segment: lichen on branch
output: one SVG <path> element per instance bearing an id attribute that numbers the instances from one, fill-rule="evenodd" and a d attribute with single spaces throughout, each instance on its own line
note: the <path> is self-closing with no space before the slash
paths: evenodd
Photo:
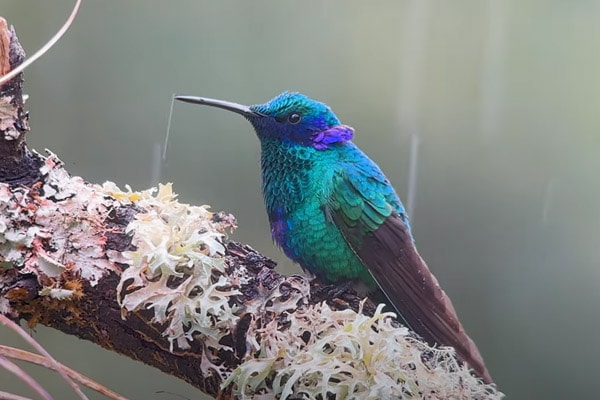
<path id="1" fill-rule="evenodd" d="M 77 295 L 76 286 L 71 283 L 76 280 L 82 280 L 94 287 L 101 278 L 111 272 L 119 273 L 120 269 L 110 260 L 104 249 L 106 241 L 106 221 L 112 208 L 118 205 L 117 201 L 109 197 L 97 186 L 86 184 L 81 177 L 71 177 L 62 166 L 62 162 L 52 153 L 43 163 L 39 173 L 43 180 L 30 187 L 12 187 L 8 184 L 0 183 L 0 261 L 13 264 L 18 269 L 20 274 L 31 274 L 36 276 L 41 288 L 40 294 L 55 297 L 68 298 L 72 295 Z"/>
<path id="2" fill-rule="evenodd" d="M 354 310 L 341 298 L 332 298 L 318 281 L 297 275 L 283 276 L 275 272 L 272 265 L 239 258 L 246 250 L 226 242 L 226 233 L 235 227 L 235 219 L 227 214 L 214 214 L 206 208 L 180 203 L 169 184 L 140 192 L 119 189 L 112 181 L 99 185 L 85 183 L 83 179 L 70 176 L 56 156 L 51 155 L 43 160 L 40 172 L 42 180 L 31 187 L 15 187 L 0 183 L 0 261 L 6 265 L 0 272 L 0 311 L 16 317 L 24 309 L 28 315 L 44 315 L 39 307 L 50 307 L 64 317 L 66 309 L 75 319 L 83 314 L 83 304 L 103 282 L 113 282 L 108 301 L 115 304 L 122 325 L 137 324 L 134 334 L 146 325 L 150 332 L 158 332 L 158 338 L 148 339 L 147 332 L 137 339 L 161 356 L 144 361 L 172 357 L 171 364 L 191 367 L 182 377 L 214 395 L 248 398 L 263 395 L 283 399 L 328 399 L 424 398 L 435 399 L 498 399 L 503 396 L 492 386 L 485 385 L 460 364 L 451 348 L 431 348 L 399 324 L 392 313 L 383 312 L 381 305 L 372 312 L 363 310 L 364 301 Z M 38 289 L 27 297 L 15 295 L 18 276 L 34 277 Z M 119 340 L 129 331 L 108 325 L 92 330 L 91 338 L 106 346 L 106 329 L 117 329 Z M 129 216 L 116 227 L 116 216 L 125 212 Z M 122 352 L 138 358 L 139 351 L 121 348 Z M 120 238 L 122 245 L 109 244 L 110 239 Z M 86 319 L 85 324 L 105 322 Z M 30 311 L 32 302 L 36 304 L 35 314 Z M 96 332 L 105 332 L 97 339 Z"/>
<path id="3" fill-rule="evenodd" d="M 123 259 L 130 266 L 123 273 L 117 290 L 119 303 L 122 307 L 124 314 L 142 309 L 152 309 L 154 313 L 153 322 L 167 325 L 164 335 L 168 338 L 172 350 L 175 342 L 179 349 L 188 349 L 195 333 L 201 334 L 205 346 L 220 347 L 219 340 L 231 333 L 238 319 L 236 306 L 229 305 L 233 297 L 240 294 L 226 272 L 225 257 L 225 248 L 221 242 L 226 228 L 233 228 L 232 221 L 215 222 L 206 206 L 198 207 L 179 203 L 172 191 L 172 184 L 160 185 L 154 197 L 153 190 L 135 193 L 122 193 L 115 187 L 109 192 L 117 197 L 133 199 L 135 205 L 145 210 L 128 225 L 126 232 L 133 235 L 132 244 L 136 250 L 123 252 Z M 110 185 L 104 184 L 105 189 Z"/>

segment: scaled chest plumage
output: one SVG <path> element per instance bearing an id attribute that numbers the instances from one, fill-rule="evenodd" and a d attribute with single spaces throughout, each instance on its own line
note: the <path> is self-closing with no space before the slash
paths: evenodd
<path id="1" fill-rule="evenodd" d="M 273 238 L 289 257 L 300 264 L 304 269 L 321 278 L 331 282 L 342 280 L 357 279 L 372 287 L 376 284 L 345 239 L 327 211 L 335 175 L 349 161 L 343 150 L 333 151 L 323 151 L 304 146 L 288 145 L 264 138 L 261 142 L 261 160 L 264 198 Z"/>

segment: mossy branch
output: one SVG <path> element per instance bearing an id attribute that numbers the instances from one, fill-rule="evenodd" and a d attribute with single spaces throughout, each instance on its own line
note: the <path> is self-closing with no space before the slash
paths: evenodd
<path id="1" fill-rule="evenodd" d="M 236 225 L 232 216 L 178 202 L 169 185 L 140 192 L 119 189 L 114 183 L 91 184 L 69 174 L 55 154 L 44 157 L 26 148 L 27 114 L 23 109 L 20 75 L 0 88 L 0 253 L 0 312 L 16 320 L 25 319 L 31 327 L 40 323 L 143 362 L 186 381 L 206 393 L 219 398 L 247 398 L 262 394 L 279 398 L 417 398 L 496 399 L 502 396 L 493 386 L 485 385 L 457 362 L 452 349 L 433 349 L 414 337 L 390 315 L 349 291 L 343 291 L 300 276 L 283 276 L 274 270 L 275 264 L 246 245 L 226 241 L 226 233 Z M 4 26 L 2 46 L 0 65 L 15 68 L 12 43 L 17 38 Z"/>

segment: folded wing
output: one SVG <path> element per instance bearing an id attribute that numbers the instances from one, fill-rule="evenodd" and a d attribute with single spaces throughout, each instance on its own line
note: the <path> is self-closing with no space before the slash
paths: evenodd
<path id="1" fill-rule="evenodd" d="M 486 383 L 491 383 L 492 379 L 475 344 L 466 333 L 459 320 L 451 301 L 418 253 L 414 245 L 407 219 L 402 206 L 391 186 L 375 165 L 366 168 L 348 164 L 335 175 L 335 186 L 330 198 L 327 211 L 331 216 L 349 245 L 353 249 L 391 303 L 411 329 L 432 345 L 451 346 L 455 348 L 460 359 L 468 364 Z"/>

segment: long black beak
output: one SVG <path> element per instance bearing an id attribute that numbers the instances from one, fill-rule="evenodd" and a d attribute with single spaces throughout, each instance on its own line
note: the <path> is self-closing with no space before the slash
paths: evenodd
<path id="1" fill-rule="evenodd" d="M 191 96 L 187 96 L 179 95 L 174 98 L 178 100 L 189 103 L 203 105 L 220 108 L 231 111 L 237 113 L 246 117 L 258 117 L 264 115 L 250 109 L 250 107 L 236 103 L 222 100 L 201 97 Z"/>

